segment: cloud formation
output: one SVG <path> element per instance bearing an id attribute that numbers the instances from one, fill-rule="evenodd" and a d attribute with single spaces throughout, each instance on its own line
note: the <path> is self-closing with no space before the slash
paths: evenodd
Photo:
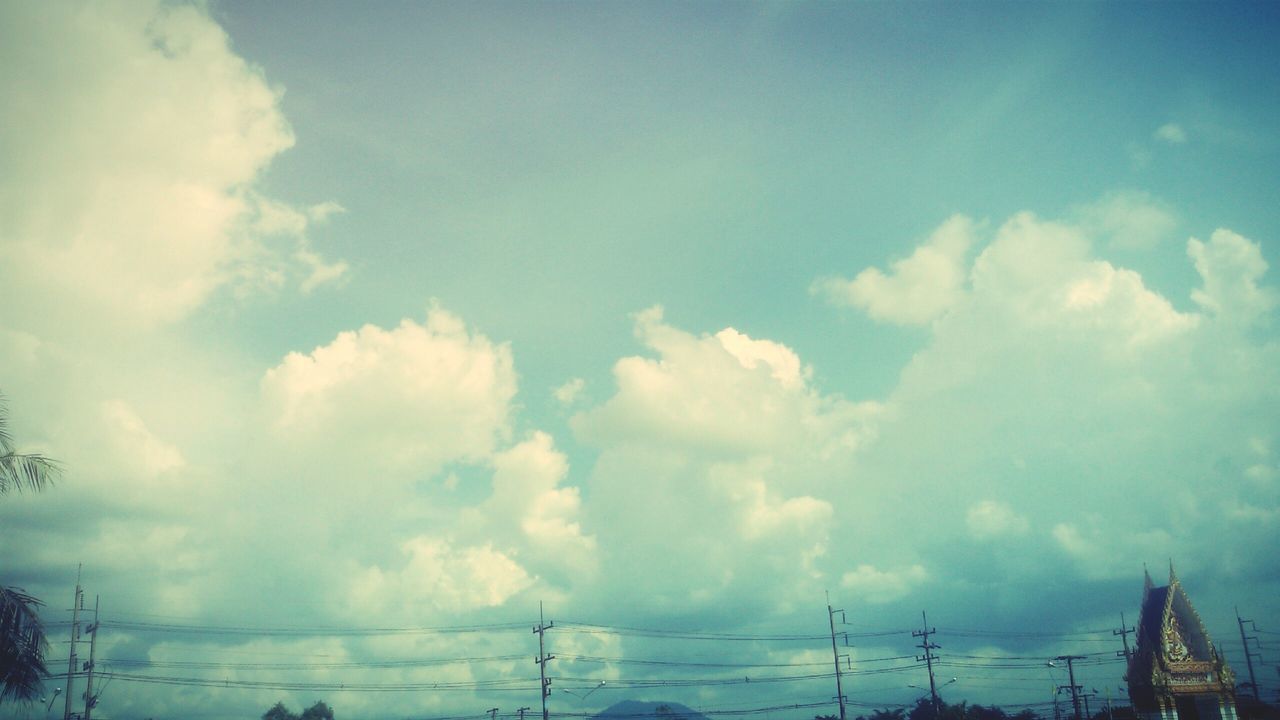
<path id="1" fill-rule="evenodd" d="M 557 618 L 738 632 L 823 626 L 823 590 L 868 628 L 900 628 L 937 604 L 954 628 L 981 616 L 1001 632 L 1029 622 L 1095 628 L 1136 599 L 1140 564 L 1176 557 L 1180 570 L 1207 578 L 1202 607 L 1229 607 L 1229 593 L 1275 596 L 1276 560 L 1257 552 L 1280 539 L 1280 353 L 1271 330 L 1277 299 L 1263 242 L 1224 228 L 1174 247 L 1186 211 L 1139 190 L 1118 190 L 1055 218 L 1023 210 L 987 223 L 953 215 L 913 249 L 811 284 L 812 292 L 882 323 L 919 328 L 841 338 L 839 324 L 781 322 L 764 338 L 750 315 L 676 326 L 655 306 L 600 330 L 625 347 L 594 354 L 564 351 L 566 337 L 495 332 L 495 316 L 521 323 L 544 311 L 450 296 L 420 312 L 434 284 L 393 292 L 312 246 L 319 227 L 346 212 L 336 203 L 296 204 L 268 196 L 262 174 L 295 140 L 280 110 L 281 91 L 238 55 L 202 5 L 139 2 L 80 7 L 0 5 L 16 41 L 0 47 L 0 88 L 7 102 L 0 146 L 10 164 L 0 176 L 0 302 L 0 368 L 24 442 L 63 460 L 70 470 L 54 491 L 0 503 L 7 573 L 60 608 L 77 562 L 118 621 L 162 617 L 190 625 L 334 628 L 451 626 L 519 621 L 518 638 L 412 633 L 265 636 L 125 629 L 110 634 L 103 656 L 162 662 L 322 659 L 301 673 L 339 688 L 325 695 L 347 717 L 446 714 L 493 699 L 485 690 L 398 695 L 356 692 L 343 684 L 375 662 L 378 684 L 529 679 L 529 619 L 543 600 Z M 122 681 L 112 686 L 112 714 L 153 718 L 207 706 L 250 718 L 283 697 L 294 706 L 315 698 L 298 691 L 156 686 Z M 553 638 L 560 677 L 626 677 L 636 665 L 574 662 L 572 654 L 640 659 L 668 652 L 662 640 L 567 632 Z M 293 670 L 219 667 L 225 681 L 297 680 Z M 477 288 L 514 255 L 506 247 L 473 257 Z M 823 649 L 762 652 L 769 662 L 829 662 Z M 483 656 L 493 664 L 384 665 Z M 1088 600 L 1049 618 L 1045 598 Z M 373 310 L 411 316 L 395 324 L 367 322 Z M 369 293 L 337 305 L 324 287 Z M 767 297 L 781 315 L 806 298 Z M 728 697 L 718 686 L 699 697 L 712 706 Z M 883 381 L 843 384 L 865 370 Z M 1173 124 L 1163 142 L 1187 140 Z"/>
<path id="2" fill-rule="evenodd" d="M 1146 193 L 1131 191 L 1111 193 L 1097 202 L 1086 205 L 1077 210 L 1081 224 L 1090 235 L 1100 240 L 1106 239 L 1112 247 L 1128 250 L 1149 250 L 1173 235 L 1178 223 L 1176 216 L 1168 205 Z"/>
<path id="3" fill-rule="evenodd" d="M 369 324 L 356 331 L 342 332 L 330 343 L 307 353 L 292 352 L 262 377 L 262 392 L 276 435 L 283 442 L 303 442 L 316 453 L 358 458 L 366 468 L 431 474 L 450 461 L 484 459 L 510 431 L 509 407 L 516 390 L 516 377 L 509 348 L 468 332 L 461 319 L 435 306 L 422 324 L 406 319 L 390 331 Z"/>
<path id="4" fill-rule="evenodd" d="M 1192 237 L 1187 244 L 1187 252 L 1202 280 L 1202 287 L 1193 291 L 1192 299 L 1205 310 L 1224 321 L 1236 324 L 1248 324 L 1272 310 L 1277 304 L 1276 289 L 1269 287 L 1260 287 L 1258 283 L 1268 267 L 1257 244 L 1227 229 L 1218 229 L 1212 234 L 1208 244 Z"/>
<path id="5" fill-rule="evenodd" d="M 860 308 L 877 321 L 908 325 L 923 325 L 937 318 L 957 301 L 964 289 L 964 265 L 966 254 L 973 243 L 976 226 L 969 218 L 957 214 L 941 226 L 907 258 L 893 262 L 889 274 L 877 268 L 867 268 L 851 280 L 828 278 L 814 284 L 814 291 L 822 294 L 831 302 Z"/>
<path id="6" fill-rule="evenodd" d="M 7 168 L 0 182 L 0 257 L 7 304 L 34 290 L 33 282 L 57 288 L 62 301 L 30 314 L 31 321 L 66 325 L 106 321 L 117 327 L 144 327 L 175 322 L 191 314 L 222 287 L 246 293 L 277 288 L 295 276 L 306 290 L 337 279 L 346 271 L 344 263 L 325 261 L 309 244 L 305 230 L 327 213 L 298 211 L 258 193 L 257 178 L 270 161 L 296 141 L 279 108 L 280 91 L 267 84 L 260 71 L 232 52 L 225 32 L 196 6 L 138 2 L 111 6 L 11 6 L 4 24 L 24 36 L 24 42 L 6 43 L 3 65 L 25 71 L 0 73 L 0 89 L 10 110 L 0 132 Z M 47 62 L 48 48 L 60 48 L 58 62 Z"/>
<path id="7" fill-rule="evenodd" d="M 820 468 L 840 465 L 872 435 L 876 407 L 824 395 L 809 385 L 810 372 L 791 349 L 773 341 L 754 339 L 729 327 L 713 335 L 695 336 L 666 324 L 656 307 L 636 315 L 636 335 L 656 357 L 627 357 L 614 364 L 617 392 L 605 402 L 572 418 L 576 435 L 600 449 L 590 480 L 591 497 L 584 510 L 592 527 L 598 528 L 602 570 L 611 593 L 627 586 L 624 577 L 643 567 L 657 606 L 708 607 L 732 597 L 752 596 L 752 603 L 771 610 L 813 590 L 824 575 L 821 566 L 835 517 L 832 502 L 814 495 L 825 484 Z M 669 566 L 670 557 L 684 558 L 677 567 Z"/>
<path id="8" fill-rule="evenodd" d="M 1275 346 L 1247 339 L 1232 328 L 1259 319 L 1274 308 L 1258 243 L 1222 229 L 1207 244 L 1191 239 L 1187 249 L 1203 282 L 1190 296 L 1201 312 L 1184 311 L 1147 284 L 1139 273 L 1096 258 L 1091 222 L 1050 221 L 1022 212 L 1003 223 L 979 251 L 968 272 L 968 289 L 932 326 L 931 339 L 911 359 L 885 404 L 875 443 L 860 458 L 855 468 L 894 489 L 860 497 L 891 510 L 876 526 L 938 538 L 915 548 L 932 547 L 940 564 L 950 557 L 963 566 L 964 547 L 1012 535 L 1023 539 L 988 559 L 992 572 L 1015 572 L 1026 578 L 1036 575 L 1025 562 L 1045 552 L 1059 552 L 1087 580 L 1124 576 L 1147 558 L 1175 556 L 1188 568 L 1213 563 L 1234 541 L 1208 551 L 1187 540 L 1231 519 L 1238 502 L 1266 507 L 1280 500 L 1274 493 L 1260 504 L 1234 499 L 1252 461 L 1248 437 L 1274 437 L 1275 381 Z M 863 557 L 874 567 L 916 562 L 919 554 L 867 543 Z M 894 496 L 918 498 L 937 510 L 921 519 L 909 505 L 900 510 L 891 503 Z M 1272 535 L 1279 528 L 1270 523 L 1257 531 Z"/>

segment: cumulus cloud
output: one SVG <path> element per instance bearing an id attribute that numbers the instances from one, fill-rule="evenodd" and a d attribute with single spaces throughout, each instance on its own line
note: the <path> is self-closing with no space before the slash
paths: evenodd
<path id="1" fill-rule="evenodd" d="M 871 564 L 860 564 L 854 570 L 844 573 L 841 582 L 841 587 L 850 592 L 858 599 L 871 604 L 884 604 L 903 598 L 928 579 L 928 574 L 924 567 L 918 564 L 891 570 L 881 570 Z"/>
<path id="2" fill-rule="evenodd" d="M 277 436 L 284 441 L 303 442 L 320 452 L 356 458 L 367 467 L 429 473 L 451 461 L 482 459 L 509 433 L 510 402 L 517 389 L 510 348 L 469 332 L 461 319 L 438 307 L 431 308 L 424 324 L 407 319 L 389 330 L 372 325 L 339 334 L 333 341 L 308 353 L 292 352 L 276 367 L 266 371 L 262 381 L 263 398 Z"/>
<path id="3" fill-rule="evenodd" d="M 1084 230 L 1072 225 L 1042 220 L 1024 212 L 1003 224 L 992 243 L 979 254 L 971 271 L 974 299 L 967 309 L 980 307 L 1012 317 L 1017 323 L 1043 332 L 1052 331 L 1059 338 L 1084 334 L 1108 334 L 1111 346 L 1126 346 L 1167 338 L 1195 326 L 1196 318 L 1177 312 L 1168 300 L 1147 289 L 1138 273 L 1092 258 L 1091 247 Z"/>
<path id="4" fill-rule="evenodd" d="M 333 211 L 325 204 L 310 217 L 254 190 L 262 168 L 294 143 L 294 135 L 278 108 L 281 91 L 268 85 L 259 70 L 231 52 L 225 32 L 198 7 L 152 2 L 102 5 L 7 6 L 4 23 L 20 41 L 6 43 L 0 64 L 24 71 L 0 73 L 0 90 L 10 111 L 0 131 L 7 168 L 0 181 L 0 269 L 8 303 L 41 285 L 57 288 L 60 302 L 43 306 L 32 320 L 77 325 L 89 319 L 117 327 L 148 327 L 185 318 L 220 288 L 275 288 L 296 274 L 309 289 L 341 276 L 343 263 L 323 261 L 306 240 L 306 225 Z M 283 246 L 271 236 L 286 234 Z"/>
<path id="5" fill-rule="evenodd" d="M 575 416 L 572 425 L 583 438 L 599 444 L 661 440 L 675 447 L 694 447 L 730 453 L 764 453 L 784 447 L 807 447 L 822 455 L 855 446 L 865 435 L 858 423 L 874 414 L 874 406 L 853 404 L 836 398 L 824 398 L 806 385 L 809 372 L 789 348 L 767 340 L 756 340 L 729 327 L 713 336 L 696 337 L 664 324 L 661 308 L 652 308 L 636 316 L 636 333 L 642 342 L 660 355 L 657 359 L 636 356 L 621 359 L 613 368 L 619 391 L 601 406 Z"/>
<path id="6" fill-rule="evenodd" d="M 656 307 L 636 316 L 636 334 L 654 357 L 626 357 L 615 363 L 616 393 L 602 404 L 572 417 L 577 436 L 601 449 L 591 475 L 591 499 L 582 510 L 598 534 L 601 572 L 606 586 L 616 588 L 628 575 L 643 574 L 657 605 L 688 603 L 704 607 L 732 594 L 785 605 L 820 581 L 835 513 L 832 503 L 821 495 L 833 484 L 822 472 L 839 466 L 872 435 L 876 408 L 821 394 L 810 385 L 810 372 L 791 348 L 728 328 L 711 335 L 693 335 L 666 324 Z"/>
<path id="7" fill-rule="evenodd" d="M 1188 241 L 1187 252 L 1202 280 L 1202 287 L 1193 291 L 1192 298 L 1197 304 L 1217 317 L 1232 323 L 1247 324 L 1274 308 L 1278 302 L 1275 288 L 1259 286 L 1258 282 L 1268 268 L 1259 245 L 1227 229 L 1218 229 L 1212 234 L 1208 243 L 1193 238 Z"/>
<path id="8" fill-rule="evenodd" d="M 530 586 L 532 580 L 522 567 L 510 557 L 488 545 L 458 547 L 445 540 L 421 535 L 407 542 L 400 548 L 407 561 L 399 570 L 385 571 L 378 567 L 370 568 L 354 580 L 351 591 L 353 608 L 360 614 L 383 614 L 401 611 L 406 598 L 425 599 L 438 611 L 454 613 L 481 608 L 501 605 L 514 595 Z"/>
<path id="9" fill-rule="evenodd" d="M 814 290 L 824 295 L 831 302 L 860 308 L 877 321 L 908 325 L 923 325 L 937 318 L 956 302 L 964 291 L 964 265 L 967 252 L 974 241 L 976 226 L 968 217 L 956 215 L 938 228 L 909 258 L 894 261 L 888 274 L 877 268 L 866 268 L 852 280 L 829 278 L 815 284 Z"/>
<path id="10" fill-rule="evenodd" d="M 782 386 L 794 388 L 803 383 L 809 373 L 808 368 L 802 368 L 798 356 L 788 348 L 773 342 L 762 340 L 754 340 L 732 328 L 727 328 L 717 333 L 715 337 L 724 349 L 732 355 L 745 368 L 767 367 L 772 377 Z"/>
<path id="11" fill-rule="evenodd" d="M 971 263 L 967 293 L 930 325 L 930 337 L 903 370 L 880 415 L 875 441 L 856 458 L 854 475 L 876 478 L 876 487 L 860 486 L 856 498 L 881 508 L 880 516 L 863 518 L 865 534 L 834 549 L 880 569 L 915 564 L 913 553 L 879 539 L 879 532 L 918 537 L 915 552 L 927 547 L 937 582 L 970 582 L 972 576 L 1033 578 L 1039 572 L 1034 557 L 1059 552 L 1084 581 L 1125 576 L 1145 560 L 1177 556 L 1186 564 L 1219 562 L 1229 552 L 1195 546 L 1189 539 L 1241 516 L 1270 517 L 1279 499 L 1270 489 L 1259 503 L 1237 488 L 1256 487 L 1251 473 L 1268 474 L 1254 448 L 1275 443 L 1276 372 L 1276 348 L 1223 329 L 1266 318 L 1275 306 L 1259 244 L 1222 229 L 1206 243 L 1191 240 L 1187 251 L 1203 282 L 1190 296 L 1199 311 L 1184 311 L 1148 285 L 1140 273 L 1097 257 L 1095 244 L 1108 234 L 1086 215 L 1056 221 L 1021 212 L 1001 224 Z M 1274 542 L 1275 527 L 1268 519 L 1251 528 L 1252 542 Z M 974 543 L 997 550 L 975 562 Z M 928 512 L 915 503 L 894 503 L 899 497 L 919 498 Z M 1017 536 L 1016 545 L 991 540 Z"/>
<path id="12" fill-rule="evenodd" d="M 552 438 L 544 432 L 535 432 L 530 438 L 494 455 L 491 461 L 494 469 L 491 496 L 481 504 L 464 512 L 460 519 L 460 530 L 471 538 L 508 538 L 514 546 L 525 547 L 525 554 L 549 565 L 573 566 L 583 573 L 590 572 L 596 542 L 594 537 L 584 534 L 578 518 L 581 502 L 579 488 L 562 486 L 569 470 L 567 458 L 555 448 Z"/>
<path id="13" fill-rule="evenodd" d="M 581 395 L 585 387 L 585 380 L 581 378 L 572 378 L 553 390 L 553 397 L 562 405 L 568 406 L 573 404 Z"/>
<path id="14" fill-rule="evenodd" d="M 82 7 L 0 4 L 13 41 L 0 47 L 1 89 L 8 101 L 0 146 L 9 165 L 0 177 L 0 301 L 25 310 L 0 320 L 0 367 L 31 394 L 12 398 L 26 438 L 74 467 L 57 491 L 0 506 L 10 572 L 34 579 L 45 598 L 59 597 L 72 577 L 46 579 L 82 559 L 106 598 L 128 610 L 202 618 L 250 617 L 265 624 L 452 624 L 533 614 L 535 593 L 573 614 L 620 618 L 641 588 L 653 616 L 738 618 L 813 608 L 827 587 L 868 603 L 866 623 L 886 627 L 894 605 L 927 588 L 955 597 L 952 613 L 1036 605 L 1001 580 L 1077 582 L 1133 576 L 1142 561 L 1169 557 L 1224 574 L 1223 589 L 1268 561 L 1250 550 L 1278 544 L 1280 493 L 1275 455 L 1280 359 L 1274 345 L 1236 329 L 1264 327 L 1276 305 L 1261 244 L 1224 229 L 1186 246 L 1201 283 L 1189 299 L 1162 296 L 1142 274 L 1098 255 L 1106 248 L 1159 250 L 1175 227 L 1173 210 L 1143 193 L 1119 193 L 1059 221 L 1019 212 L 988 234 L 962 215 L 947 220 L 906 258 L 813 285 L 816 292 L 883 322 L 926 326 L 921 344 L 877 402 L 853 402 L 823 389 L 790 340 L 759 338 L 734 327 L 688 330 L 671 326 L 656 307 L 634 318 L 640 351 L 617 361 L 610 395 L 593 406 L 576 378 L 555 391 L 586 451 L 570 460 L 563 441 L 521 419 L 513 352 L 439 307 L 392 327 L 361 325 L 263 364 L 173 331 L 214 297 L 296 286 L 304 293 L 342 282 L 350 270 L 313 247 L 309 237 L 343 211 L 335 202 L 298 207 L 265 196 L 257 178 L 294 140 L 279 110 L 281 91 L 230 50 L 226 37 L 200 7 L 143 2 Z M 475 640 L 396 638 L 219 643 L 222 651 L 327 655 L 331 661 L 508 654 L 510 647 L 477 648 Z M 160 716 L 200 704 L 193 688 L 165 696 L 118 685 L 117 715 Z M 130 639 L 134 656 L 183 660 L 217 647 Z M 623 655 L 617 637 L 562 634 L 568 654 Z M 336 692 L 336 701 L 352 716 L 388 713 L 386 698 Z M 379 669 L 379 680 L 470 677 L 460 668 Z M 524 678 L 528 659 L 494 672 Z M 118 342 L 116 325 L 132 328 L 132 342 Z M 870 343 L 851 366 L 880 352 Z"/>

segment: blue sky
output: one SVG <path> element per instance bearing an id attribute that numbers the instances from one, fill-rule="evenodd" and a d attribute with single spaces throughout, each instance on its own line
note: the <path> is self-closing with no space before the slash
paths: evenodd
<path id="1" fill-rule="evenodd" d="M 1276 631 L 1280 492 L 1276 259 L 1280 101 L 1276 7 L 1263 4 L 238 3 L 138 3 L 2 7 L 0 55 L 0 300 L 0 378 L 18 438 L 68 467 L 54 490 L 0 502 L 5 581 L 38 593 L 61 622 L 77 562 L 116 623 L 102 650 L 120 673 L 180 674 L 162 663 L 224 657 L 219 673 L 263 677 L 244 663 L 321 657 L 356 663 L 529 654 L 527 636 L 206 634 L 196 628 L 419 628 L 530 622 L 542 600 L 555 621 L 756 635 L 824 633 L 826 595 L 850 614 L 859 671 L 913 652 L 909 631 L 926 609 L 948 651 L 967 655 L 947 696 L 981 702 L 1044 703 L 1054 670 L 975 668 L 973 663 L 1119 648 L 1108 629 L 1136 619 L 1144 563 L 1161 582 L 1171 559 L 1215 638 L 1241 667 L 1233 609 Z M 627 664 L 624 660 L 741 657 L 800 667 L 824 660 L 823 648 L 667 640 L 578 630 L 555 636 L 555 653 L 614 659 L 562 663 L 557 688 L 609 683 L 584 708 L 636 696 L 716 709 L 829 701 L 829 680 L 652 691 L 625 683 L 693 672 Z M 123 676 L 104 695 L 102 717 L 255 717 L 280 698 L 298 706 L 321 694 L 345 717 L 439 717 L 538 701 L 516 691 L 388 692 L 153 685 Z M 527 678 L 529 668 L 507 661 L 385 670 L 273 669 L 280 681 L 412 683 Z M 924 674 L 906 667 L 845 682 L 860 703 L 910 703 Z M 1122 670 L 1099 661 L 1086 682 L 1115 690 Z"/>

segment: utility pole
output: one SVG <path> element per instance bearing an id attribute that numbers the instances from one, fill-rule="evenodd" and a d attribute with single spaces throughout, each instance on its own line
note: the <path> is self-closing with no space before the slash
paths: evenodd
<path id="1" fill-rule="evenodd" d="M 1127 626 L 1125 621 L 1124 614 L 1121 612 L 1121 628 L 1117 630 L 1113 630 L 1113 635 L 1117 635 L 1121 636 L 1124 649 L 1122 653 L 1117 653 L 1118 656 L 1123 656 L 1126 660 L 1126 673 L 1128 664 L 1131 659 L 1130 649 L 1127 642 L 1127 635 L 1131 633 L 1135 632 L 1134 628 Z"/>
<path id="2" fill-rule="evenodd" d="M 532 708 L 526 707 L 520 707 L 517 711 L 518 716 L 518 720 L 525 720 L 525 713 Z"/>
<path id="3" fill-rule="evenodd" d="M 835 673 L 839 711 L 839 720 L 846 720 L 846 700 L 842 688 L 842 676 L 840 664 L 840 656 L 836 642 L 836 632 L 834 628 L 834 615 L 838 613 L 842 615 L 842 624 L 847 623 L 843 610 L 834 610 L 830 604 L 829 593 L 827 609 L 828 608 Z M 843 633 L 846 645 L 848 644 L 848 633 Z"/>
<path id="4" fill-rule="evenodd" d="M 99 606 L 100 596 L 95 595 L 94 619 L 92 624 L 89 628 L 90 638 L 90 657 L 88 663 L 84 666 L 87 673 L 86 688 L 84 696 L 85 702 L 83 720 L 91 720 L 92 709 L 96 705 L 97 699 L 94 694 L 93 683 L 93 675 L 95 667 L 96 643 L 96 637 L 99 626 Z"/>
<path id="5" fill-rule="evenodd" d="M 73 687 L 74 675 L 77 669 L 76 643 L 78 642 L 80 633 L 79 620 L 79 614 L 83 604 L 83 595 L 80 581 L 81 577 L 82 565 L 78 565 L 77 581 L 73 606 L 73 618 L 71 628 L 71 634 L 68 667 L 65 692 L 64 720 L 70 720 L 72 715 L 72 703 L 74 698 Z"/>
<path id="6" fill-rule="evenodd" d="M 547 701 L 550 694 L 551 681 L 546 675 L 546 662 L 555 659 L 555 655 L 546 655 L 545 650 L 545 632 L 554 626 L 554 622 L 546 623 L 544 619 L 542 602 L 539 603 L 540 611 L 539 624 L 533 628 L 533 633 L 538 635 L 539 653 L 535 661 L 539 666 L 541 684 L 542 720 L 549 720 Z"/>
<path id="7" fill-rule="evenodd" d="M 1081 720 L 1080 696 L 1079 691 L 1082 686 L 1076 684 L 1074 677 L 1073 661 L 1077 659 L 1085 659 L 1084 656 L 1079 656 L 1065 655 L 1056 657 L 1055 660 L 1065 660 L 1068 665 L 1070 688 L 1073 706 L 1073 714 L 1074 720 Z"/>
<path id="8" fill-rule="evenodd" d="M 490 709 L 487 711 L 490 715 L 492 720 L 496 720 L 496 715 L 499 709 L 499 708 L 495 707 Z"/>
<path id="9" fill-rule="evenodd" d="M 922 610 L 922 621 L 923 625 L 921 631 L 912 631 L 912 636 L 922 638 L 921 644 L 916 646 L 923 649 L 924 653 L 922 656 L 917 656 L 917 662 L 923 661 L 927 664 L 934 720 L 940 716 L 939 701 L 932 664 L 936 658 L 931 651 L 941 647 L 929 641 L 929 635 L 936 633 L 936 628 L 929 628 L 926 614 Z"/>
<path id="10" fill-rule="evenodd" d="M 1236 614 L 1246 661 L 1250 677 L 1250 681 L 1255 701 L 1260 701 L 1259 692 L 1252 661 L 1252 654 L 1248 642 L 1251 639 L 1257 642 L 1258 638 L 1255 636 L 1245 636 L 1244 623 L 1249 623 L 1256 632 L 1256 624 L 1251 620 L 1247 620 L 1241 619 L 1237 607 Z"/>

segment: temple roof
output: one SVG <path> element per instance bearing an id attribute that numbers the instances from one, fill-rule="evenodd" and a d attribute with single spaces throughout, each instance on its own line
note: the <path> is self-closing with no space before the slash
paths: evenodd
<path id="1" fill-rule="evenodd" d="M 1137 647 L 1130 660 L 1127 677 L 1132 691 L 1142 686 L 1149 689 L 1162 688 L 1170 692 L 1190 691 L 1194 688 L 1201 692 L 1211 685 L 1217 688 L 1233 688 L 1234 678 L 1215 648 L 1201 620 L 1182 587 L 1171 565 L 1168 585 L 1156 587 L 1146 574 L 1140 617 L 1137 628 Z"/>

